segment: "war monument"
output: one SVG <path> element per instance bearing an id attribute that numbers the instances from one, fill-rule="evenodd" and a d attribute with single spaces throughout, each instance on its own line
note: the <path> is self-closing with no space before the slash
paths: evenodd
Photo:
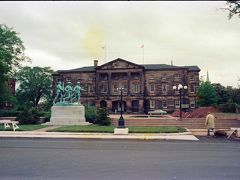
<path id="1" fill-rule="evenodd" d="M 53 101 L 53 105 L 51 108 L 51 112 L 50 125 L 88 125 L 91 123 L 86 122 L 85 115 L 85 107 L 81 104 L 80 99 L 81 95 L 81 91 L 85 91 L 81 86 L 79 81 L 76 86 L 73 86 L 71 82 L 67 82 L 67 84 L 65 88 L 64 86 L 64 82 L 59 81 L 56 88 L 56 95 Z"/>

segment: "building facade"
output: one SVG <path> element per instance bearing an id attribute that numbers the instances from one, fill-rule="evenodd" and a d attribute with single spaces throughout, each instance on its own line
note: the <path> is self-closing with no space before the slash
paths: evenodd
<path id="1" fill-rule="evenodd" d="M 179 91 L 173 90 L 173 86 L 180 84 L 189 88 L 182 91 L 182 108 L 187 110 L 195 108 L 196 99 L 196 95 L 199 85 L 199 75 L 200 69 L 196 66 L 177 66 L 162 64 L 148 64 L 140 65 L 119 58 L 99 66 L 97 60 L 94 60 L 94 66 L 85 67 L 69 70 L 59 70 L 53 73 L 53 88 L 55 89 L 57 82 L 60 81 L 66 82 L 70 80 L 74 86 L 79 81 L 86 91 L 82 91 L 81 103 L 85 105 L 94 105 L 97 107 L 106 107 L 110 113 L 114 113 L 119 112 L 121 108 L 120 97 L 120 92 L 119 88 L 124 88 L 123 92 L 123 101 L 122 108 L 127 113 L 145 113 L 151 110 L 160 109 L 168 111 L 173 111 L 179 108 L 180 104 L 179 99 Z"/>

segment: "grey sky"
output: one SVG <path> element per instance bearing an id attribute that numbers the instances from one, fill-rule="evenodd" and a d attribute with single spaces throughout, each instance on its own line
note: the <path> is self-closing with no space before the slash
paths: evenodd
<path id="1" fill-rule="evenodd" d="M 206 75 L 207 68 L 209 70 L 210 80 L 213 82 L 218 82 L 226 86 L 229 85 L 236 87 L 240 76 L 239 68 L 240 66 L 240 18 L 234 17 L 228 21 L 227 13 L 217 9 L 225 7 L 225 2 L 138 2 L 57 2 L 0 2 L 0 23 L 3 23 L 20 33 L 20 37 L 23 39 L 27 54 L 32 60 L 32 66 L 51 66 L 54 70 L 75 68 L 86 66 L 93 65 L 93 59 L 98 59 L 100 64 L 104 64 L 104 51 L 101 47 L 106 45 L 107 49 L 107 62 L 116 58 L 122 58 L 133 62 L 142 64 L 142 49 L 139 47 L 144 43 L 144 63 L 163 64 L 170 64 L 172 59 L 174 65 L 198 65 L 201 69 L 201 75 Z"/>

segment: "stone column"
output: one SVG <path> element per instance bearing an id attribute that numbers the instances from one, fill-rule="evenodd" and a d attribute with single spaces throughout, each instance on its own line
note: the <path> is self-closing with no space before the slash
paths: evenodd
<path id="1" fill-rule="evenodd" d="M 100 73 L 96 72 L 96 95 L 98 99 L 99 97 L 99 74 Z"/>
<path id="2" fill-rule="evenodd" d="M 132 73 L 128 72 L 128 90 L 127 94 L 130 95 L 130 91 L 131 79 L 131 74 Z"/>
<path id="3" fill-rule="evenodd" d="M 96 108 L 100 108 L 100 100 L 95 100 L 95 104 Z"/>
<path id="4" fill-rule="evenodd" d="M 144 90 L 145 86 L 144 81 L 144 75 L 142 71 L 140 74 L 141 78 L 140 76 L 140 94 L 144 94 Z"/>
<path id="5" fill-rule="evenodd" d="M 126 100 L 127 112 L 128 113 L 132 112 L 132 101 L 130 100 Z"/>
<path id="6" fill-rule="evenodd" d="M 139 112 L 144 113 L 144 100 L 139 100 Z"/>
<path id="7" fill-rule="evenodd" d="M 112 95 L 111 86 L 111 72 L 108 72 L 108 98 Z"/>
<path id="8" fill-rule="evenodd" d="M 109 112 L 112 112 L 112 101 L 111 100 L 107 100 L 107 108 Z"/>

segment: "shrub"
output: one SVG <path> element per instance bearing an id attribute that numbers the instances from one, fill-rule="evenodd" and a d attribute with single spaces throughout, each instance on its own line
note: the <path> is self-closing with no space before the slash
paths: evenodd
<path id="1" fill-rule="evenodd" d="M 0 117 L 15 117 L 22 111 L 9 110 L 0 110 Z"/>
<path id="2" fill-rule="evenodd" d="M 85 113 L 86 121 L 88 121 L 90 123 L 95 123 L 96 117 L 97 116 L 96 111 L 96 107 L 94 106 L 85 106 Z"/>
<path id="3" fill-rule="evenodd" d="M 100 108 L 97 110 L 97 114 L 95 124 L 104 125 L 102 126 L 107 126 L 111 124 L 111 119 L 107 116 L 109 115 L 107 109 L 105 108 Z"/>
<path id="4" fill-rule="evenodd" d="M 236 103 L 235 103 L 227 102 L 229 103 L 221 104 L 218 106 L 219 110 L 223 112 L 236 113 L 236 111 L 237 107 L 238 107 Z"/>
<path id="5" fill-rule="evenodd" d="M 45 111 L 43 117 L 44 115 L 44 122 L 49 122 L 51 117 L 51 112 L 49 111 Z"/>
<path id="6" fill-rule="evenodd" d="M 19 113 L 17 117 L 16 118 L 17 122 L 18 120 L 20 124 L 36 124 L 40 123 L 40 115 L 41 115 L 38 111 L 37 109 L 33 108 L 29 109 L 25 109 L 23 112 Z"/>

